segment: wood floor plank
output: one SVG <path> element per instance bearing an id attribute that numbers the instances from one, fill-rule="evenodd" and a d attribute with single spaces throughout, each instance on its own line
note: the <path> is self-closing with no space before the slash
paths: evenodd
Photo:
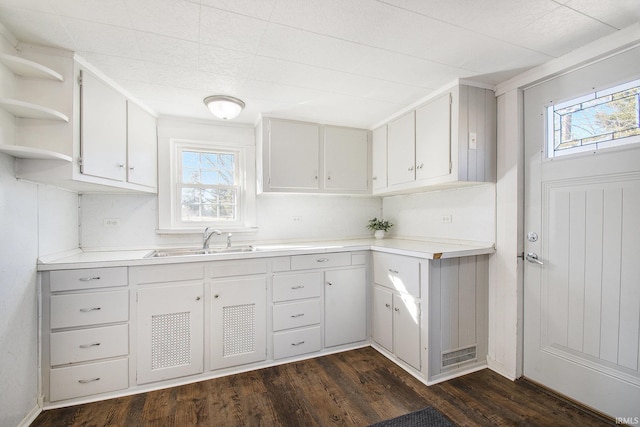
<path id="1" fill-rule="evenodd" d="M 32 427 L 86 426 L 167 427 L 204 426 L 365 426 L 430 406 L 436 408 L 456 424 L 462 426 L 595 426 L 616 425 L 614 420 L 603 417 L 525 380 L 511 381 L 490 370 L 484 370 L 428 387 L 370 347 L 186 385 L 104 401 L 45 411 L 32 423 Z"/>

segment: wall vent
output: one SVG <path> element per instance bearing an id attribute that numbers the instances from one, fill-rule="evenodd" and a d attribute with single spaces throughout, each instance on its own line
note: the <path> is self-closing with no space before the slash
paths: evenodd
<path id="1" fill-rule="evenodd" d="M 442 368 L 449 367 L 473 360 L 476 360 L 477 356 L 477 351 L 476 344 L 472 346 L 468 347 L 447 352 L 442 354 Z"/>

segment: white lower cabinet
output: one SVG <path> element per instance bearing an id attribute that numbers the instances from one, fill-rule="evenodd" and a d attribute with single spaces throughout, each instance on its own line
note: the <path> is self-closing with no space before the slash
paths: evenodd
<path id="1" fill-rule="evenodd" d="M 202 282 L 193 284 L 174 284 L 149 287 L 137 290 L 137 383 L 141 384 L 195 374 L 203 372 L 204 306 L 204 287 Z"/>
<path id="2" fill-rule="evenodd" d="M 488 255 L 443 259 L 423 259 L 394 254 L 373 252 L 373 278 L 371 302 L 371 340 L 383 349 L 392 360 L 402 361 L 401 365 L 430 383 L 449 379 L 486 365 L 488 301 L 487 297 L 488 281 Z"/>
<path id="3" fill-rule="evenodd" d="M 318 351 L 322 348 L 321 339 L 321 329 L 319 325 L 310 327 L 275 333 L 273 338 L 274 344 L 274 359 L 279 359 L 301 355 Z"/>
<path id="4" fill-rule="evenodd" d="M 273 347 L 274 359 L 280 359 L 320 351 L 322 347 L 321 338 L 321 299 L 323 272 L 316 271 L 312 272 L 274 274 L 273 279 L 273 287 L 272 291 L 273 299 L 272 313 L 273 323 Z"/>
<path id="5" fill-rule="evenodd" d="M 394 293 L 393 298 L 393 344 L 394 354 L 400 359 L 417 369 L 421 368 L 421 355 L 420 348 L 421 344 L 420 335 L 420 325 L 421 321 L 420 304 L 411 296 L 407 294 L 400 294 Z"/>
<path id="6" fill-rule="evenodd" d="M 211 369 L 218 369 L 266 360 L 266 280 L 264 276 L 256 277 L 236 277 L 214 280 L 211 285 Z"/>
<path id="7" fill-rule="evenodd" d="M 129 291 L 127 287 L 126 267 L 52 271 L 42 273 L 42 353 L 43 387 L 46 401 L 54 402 L 129 388 Z"/>
<path id="8" fill-rule="evenodd" d="M 49 399 L 51 402 L 74 398 L 82 396 L 88 396 L 106 392 L 124 389 L 128 388 L 128 359 L 122 357 L 121 359 L 57 368 L 51 370 L 50 379 L 50 388 Z"/>
<path id="9" fill-rule="evenodd" d="M 418 297 L 420 280 L 419 272 L 420 261 L 415 258 L 389 254 L 374 253 L 374 284 L 372 292 L 372 339 L 401 360 L 418 370 L 421 370 L 421 326 L 422 318 L 420 309 L 421 305 Z M 415 296 L 405 292 L 412 289 Z"/>
<path id="10" fill-rule="evenodd" d="M 487 348 L 487 256 L 434 260 L 374 251 L 371 256 L 374 265 L 368 268 L 369 252 L 361 251 L 294 255 L 274 258 L 260 258 L 53 271 L 43 273 L 43 385 L 46 403 L 78 402 L 89 397 L 111 397 L 120 390 L 145 390 L 167 380 L 190 381 L 211 376 L 210 371 L 233 372 L 253 364 L 257 367 L 298 357 L 307 357 L 365 344 L 370 333 L 371 342 L 392 360 L 428 382 L 446 379 L 483 364 Z M 372 286 L 367 288 L 369 270 L 373 273 Z"/>
<path id="11" fill-rule="evenodd" d="M 325 315 L 325 347 L 331 347 L 366 340 L 367 336 L 366 321 L 366 271 L 364 267 L 339 270 L 330 270 L 325 272 L 325 299 L 324 303 Z"/>

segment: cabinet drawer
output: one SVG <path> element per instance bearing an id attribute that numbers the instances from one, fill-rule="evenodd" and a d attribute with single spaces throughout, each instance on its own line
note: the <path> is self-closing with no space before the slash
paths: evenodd
<path id="1" fill-rule="evenodd" d="M 211 268 L 211 272 L 210 277 L 215 278 L 233 276 L 241 276 L 257 274 L 265 274 L 267 270 L 267 260 L 263 258 L 259 258 L 255 259 L 232 260 L 222 261 L 216 261 L 210 264 Z"/>
<path id="2" fill-rule="evenodd" d="M 276 331 L 317 324 L 319 324 L 321 319 L 320 298 L 315 298 L 317 299 L 273 305 L 273 330 Z"/>
<path id="3" fill-rule="evenodd" d="M 78 269 L 74 270 L 67 270 L 51 271 L 49 274 L 51 292 L 108 287 L 125 286 L 128 284 L 127 279 L 127 267 L 114 267 L 112 268 Z"/>
<path id="4" fill-rule="evenodd" d="M 351 253 L 347 252 L 340 253 L 329 253 L 321 254 L 301 255 L 291 256 L 291 269 L 294 270 L 313 269 L 318 268 L 330 268 L 334 267 L 347 266 L 351 265 Z"/>
<path id="5" fill-rule="evenodd" d="M 50 365 L 53 366 L 127 355 L 129 351 L 129 342 L 128 325 L 123 324 L 113 326 L 94 328 L 52 333 L 50 345 Z"/>
<path id="6" fill-rule="evenodd" d="M 320 326 L 310 328 L 300 329 L 284 332 L 275 333 L 273 338 L 274 344 L 274 359 L 279 359 L 309 353 L 321 350 L 321 337 Z"/>
<path id="7" fill-rule="evenodd" d="M 375 252 L 373 254 L 373 270 L 374 282 L 378 284 L 401 292 L 405 292 L 417 297 L 420 297 L 420 261 L 416 258 L 408 257 L 399 255 Z"/>
<path id="8" fill-rule="evenodd" d="M 102 324 L 107 323 L 127 321 L 129 314 L 129 295 L 127 290 L 118 291 L 57 295 L 51 296 L 51 302 L 50 325 L 51 329 Z"/>
<path id="9" fill-rule="evenodd" d="M 128 358 L 116 360 L 68 367 L 51 369 L 50 374 L 50 401 L 55 401 L 85 396 L 128 388 Z"/>
<path id="10" fill-rule="evenodd" d="M 274 275 L 273 280 L 273 302 L 319 297 L 320 295 L 322 283 L 322 272 L 316 272 L 314 273 L 291 274 L 281 275 Z"/>
<path id="11" fill-rule="evenodd" d="M 205 276 L 204 270 L 206 265 L 199 263 L 189 263 L 187 264 L 157 265 L 134 267 L 130 267 L 130 277 L 131 283 L 140 285 L 145 284 L 184 281 L 190 281 L 203 280 Z"/>

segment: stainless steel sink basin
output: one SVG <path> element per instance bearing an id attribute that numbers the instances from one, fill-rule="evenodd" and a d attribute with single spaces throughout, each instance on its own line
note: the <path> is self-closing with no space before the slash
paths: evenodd
<path id="1" fill-rule="evenodd" d="M 250 244 L 246 246 L 238 246 L 227 248 L 215 248 L 215 247 L 206 249 L 196 248 L 180 248 L 161 250 L 156 250 L 148 254 L 145 258 L 158 257 L 176 257 L 183 256 L 208 255 L 238 253 L 251 252 L 255 250 Z"/>

